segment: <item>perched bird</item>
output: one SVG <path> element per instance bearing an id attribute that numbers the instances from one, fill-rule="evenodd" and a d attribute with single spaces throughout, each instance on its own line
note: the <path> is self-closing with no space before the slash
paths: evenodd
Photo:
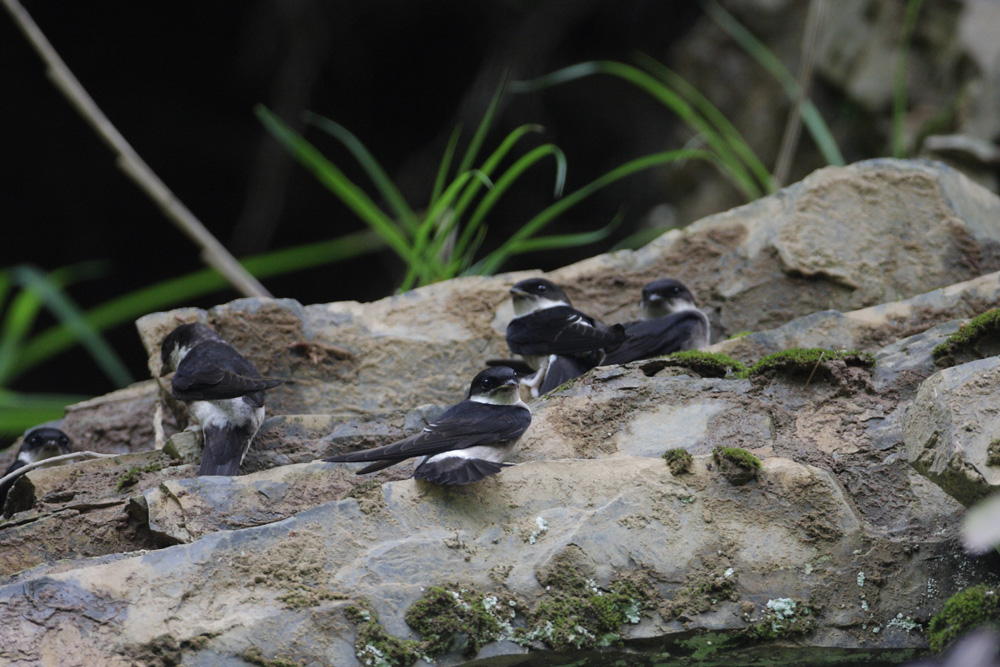
<path id="1" fill-rule="evenodd" d="M 520 398 L 516 373 L 510 367 L 498 366 L 486 369 L 475 376 L 465 400 L 447 409 L 441 416 L 418 433 L 387 446 L 325 458 L 330 462 L 374 462 L 357 472 L 363 474 L 378 471 L 412 457 L 422 456 L 414 471 L 414 477 L 442 485 L 461 485 L 478 481 L 500 471 L 519 438 L 531 423 L 530 411 Z"/>
<path id="2" fill-rule="evenodd" d="M 162 376 L 176 370 L 171 385 L 174 398 L 188 403 L 190 413 L 203 429 L 204 449 L 198 475 L 235 475 L 252 440 L 264 419 L 265 391 L 281 385 L 285 380 L 262 377 L 252 364 L 209 327 L 199 322 L 179 326 L 166 336 L 161 345 Z"/>
<path id="3" fill-rule="evenodd" d="M 698 349 L 709 345 L 710 327 L 707 316 L 696 306 L 693 295 L 681 282 L 671 279 L 661 279 L 650 282 L 643 288 L 640 306 L 643 319 L 625 324 L 625 330 L 629 337 L 622 345 L 607 354 L 604 363 L 608 365 L 665 355 L 677 351 Z"/>
<path id="4" fill-rule="evenodd" d="M 607 351 L 615 348 L 626 339 L 622 325 L 604 325 L 573 307 L 568 297 L 560 287 L 543 278 L 532 278 L 518 282 L 510 289 L 515 315 L 508 325 L 506 332 L 506 341 L 511 352 L 521 355 L 528 366 L 536 371 L 533 377 L 526 383 L 534 397 L 544 393 L 602 363 Z"/>
<path id="5" fill-rule="evenodd" d="M 33 463 L 58 456 L 71 453 L 72 443 L 68 436 L 59 429 L 47 427 L 33 429 L 27 433 L 19 449 L 17 457 L 14 461 L 0 477 L 4 477 L 18 469 Z M 0 511 L 3 508 L 7 495 L 17 478 L 0 485 Z"/>

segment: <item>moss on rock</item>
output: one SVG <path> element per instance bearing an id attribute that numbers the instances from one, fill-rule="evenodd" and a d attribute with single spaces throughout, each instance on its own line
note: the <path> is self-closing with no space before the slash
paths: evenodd
<path id="1" fill-rule="evenodd" d="M 856 350 L 836 350 L 820 348 L 792 348 L 766 356 L 739 374 L 740 377 L 749 378 L 764 375 L 782 375 L 792 377 L 811 377 L 828 362 L 842 361 L 848 366 L 872 368 L 876 363 L 873 354 Z"/>
<path id="2" fill-rule="evenodd" d="M 431 657 L 445 653 L 461 651 L 464 657 L 473 658 L 485 644 L 507 638 L 513 634 L 512 624 L 518 608 L 518 601 L 511 596 L 500 596 L 476 591 L 455 585 L 444 587 L 437 586 L 429 588 L 425 595 L 411 606 L 406 614 L 406 622 L 422 636 L 424 652 Z"/>
<path id="3" fill-rule="evenodd" d="M 809 603 L 797 602 L 789 598 L 769 599 L 763 612 L 763 618 L 758 622 L 745 629 L 743 633 L 745 637 L 753 641 L 767 641 L 806 634 L 814 628 L 814 609 Z"/>
<path id="4" fill-rule="evenodd" d="M 935 347 L 932 353 L 938 365 L 947 367 L 968 361 L 994 356 L 1000 352 L 1000 308 L 993 308 L 971 319 L 956 332 L 947 338 L 945 342 Z"/>
<path id="5" fill-rule="evenodd" d="M 743 485 L 756 478 L 761 468 L 760 459 L 745 449 L 733 447 L 724 447 L 718 446 L 713 451 L 713 458 L 718 465 L 720 471 L 732 485 Z"/>
<path id="6" fill-rule="evenodd" d="M 988 623 L 997 623 L 1000 619 L 1000 596 L 997 589 L 980 584 L 954 594 L 945 604 L 942 610 L 930 620 L 928 627 L 928 642 L 931 649 L 936 652 L 943 650 L 954 640 L 976 627 Z"/>
<path id="7" fill-rule="evenodd" d="M 615 579 L 607 588 L 599 587 L 593 579 L 570 576 L 563 579 L 569 585 L 562 587 L 546 586 L 546 593 L 529 614 L 527 627 L 517 629 L 512 640 L 522 644 L 540 641 L 554 650 L 579 649 L 622 645 L 621 625 L 638 623 L 646 609 L 650 607 L 650 586 L 646 582 L 628 578 Z"/>
<path id="8" fill-rule="evenodd" d="M 746 370 L 746 366 L 739 361 L 727 355 L 719 353 L 711 353 L 697 350 L 675 352 L 649 361 L 641 365 L 641 370 L 648 376 L 654 375 L 664 368 L 673 367 L 688 369 L 703 377 L 737 377 Z"/>
<path id="9" fill-rule="evenodd" d="M 677 475 L 690 472 L 693 464 L 693 457 L 688 451 L 683 448 L 674 448 L 666 451 L 662 456 L 670 470 L 672 474 Z"/>
<path id="10" fill-rule="evenodd" d="M 350 621 L 356 624 L 357 628 L 355 643 L 355 653 L 360 663 L 369 667 L 407 667 L 423 656 L 423 642 L 398 638 L 387 633 L 381 624 L 374 610 L 368 602 L 362 601 L 346 608 L 345 613 Z"/>

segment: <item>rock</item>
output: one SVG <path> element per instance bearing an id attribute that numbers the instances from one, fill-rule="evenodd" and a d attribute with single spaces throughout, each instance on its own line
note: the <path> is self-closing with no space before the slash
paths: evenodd
<path id="1" fill-rule="evenodd" d="M 550 279 L 565 286 L 575 305 L 607 322 L 634 319 L 639 292 L 644 283 L 663 276 L 682 276 L 716 324 L 716 335 L 774 327 L 814 311 L 834 308 L 845 311 L 920 294 L 1000 269 L 1000 199 L 946 167 L 928 163 L 893 160 L 874 160 L 840 168 L 826 168 L 772 196 L 667 233 L 638 251 L 622 251 L 596 257 L 550 273 Z M 507 288 L 526 273 L 488 278 L 461 278 L 367 304 L 351 302 L 304 306 L 292 300 L 241 299 L 207 311 L 187 309 L 145 316 L 137 322 L 154 377 L 159 375 L 159 342 L 179 321 L 202 320 L 213 326 L 265 374 L 286 378 L 288 383 L 268 393 L 268 414 L 324 414 L 349 421 L 360 415 L 388 415 L 427 403 L 449 405 L 466 392 L 466 384 L 487 359 L 509 355 L 502 334 L 512 314 Z M 902 244 L 914 228 L 922 231 L 919 239 Z"/>
<path id="2" fill-rule="evenodd" d="M 993 453 L 1000 428 L 1000 415 L 996 407 L 996 397 L 1000 380 L 1000 358 L 993 357 L 941 370 L 923 382 L 914 401 L 906 415 L 904 430 L 907 456 L 912 466 L 933 481 L 964 505 L 968 506 L 1000 486 L 1000 451 Z"/>
<path id="3" fill-rule="evenodd" d="M 108 458 L 95 459 L 49 468 L 39 468 L 28 473 L 12 488 L 7 507 L 16 514 L 0 522 L 0 540 L 3 556 L 0 560 L 0 578 L 57 559 L 99 556 L 154 547 L 146 526 L 131 520 L 124 510 L 129 496 L 163 480 L 197 473 L 197 466 L 182 466 L 161 451 L 148 451 Z"/>
<path id="4" fill-rule="evenodd" d="M 15 556 L 0 591 L 0 661 L 44 662 L 52 654 L 132 664 L 158 660 L 192 665 L 276 661 L 347 665 L 375 661 L 375 651 L 434 652 L 439 663 L 540 664 L 570 650 L 616 645 L 600 658 L 654 663 L 664 651 L 686 655 L 709 642 L 733 665 L 737 649 L 765 657 L 787 643 L 812 650 L 899 657 L 925 646 L 919 629 L 962 581 L 981 581 L 995 564 L 962 555 L 954 532 L 963 506 L 909 465 L 909 446 L 937 428 L 966 448 L 972 416 L 959 405 L 985 403 L 993 371 L 960 366 L 940 372 L 931 352 L 949 333 L 1000 296 L 1000 274 L 973 277 L 998 263 L 1000 202 L 946 169 L 920 163 L 876 161 L 821 172 L 775 196 L 668 234 L 641 251 L 612 253 L 552 272 L 580 307 L 608 321 L 634 318 L 639 287 L 652 278 L 675 274 L 691 285 L 722 333 L 755 328 L 754 334 L 715 346 L 750 362 L 787 345 L 860 347 L 879 361 L 875 367 L 822 356 L 811 372 L 712 377 L 656 360 L 598 368 L 531 404 L 533 422 L 502 473 L 467 487 L 441 488 L 411 480 L 412 460 L 369 476 L 353 475 L 358 466 L 314 462 L 332 454 L 385 444 L 418 430 L 462 396 L 486 358 L 507 356 L 502 332 L 511 313 L 506 288 L 523 274 L 455 280 L 370 304 L 344 303 L 304 306 L 289 300 L 243 299 L 205 311 L 189 309 L 147 316 L 138 323 L 154 376 L 159 374 L 159 340 L 180 321 L 203 320 L 215 327 L 264 373 L 288 380 L 268 395 L 268 418 L 246 457 L 243 476 L 194 478 L 195 432 L 178 433 L 163 450 L 78 468 L 71 484 L 38 481 L 32 507 L 0 525 L 0 554 Z M 759 473 L 735 483 L 710 455 L 719 447 L 746 449 L 763 462 Z M 158 401 L 147 391 L 123 423 L 150 424 Z M 662 454 L 680 447 L 694 455 L 690 472 L 672 474 Z M 431 642 L 451 613 L 482 622 Z M 904 241 L 913 229 L 927 230 L 931 240 Z M 504 629 L 512 611 L 521 630 Z"/>

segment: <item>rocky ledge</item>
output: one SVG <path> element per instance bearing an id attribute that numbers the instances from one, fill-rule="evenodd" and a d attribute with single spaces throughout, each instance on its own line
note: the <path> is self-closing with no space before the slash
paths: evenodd
<path id="1" fill-rule="evenodd" d="M 1000 289 L 1000 200 L 942 165 L 882 160 L 823 170 L 768 198 L 667 234 L 639 251 L 603 255 L 550 273 L 580 308 L 608 322 L 635 318 L 640 286 L 654 278 L 673 275 L 688 284 L 713 322 L 716 343 L 703 355 L 601 367 L 531 404 L 533 422 L 514 455 L 515 467 L 468 487 L 442 488 L 409 479 L 410 463 L 364 478 L 321 457 L 388 442 L 420 428 L 457 399 L 486 358 L 506 355 L 502 332 L 511 314 L 506 289 L 525 274 L 455 280 L 369 304 L 350 302 L 303 306 L 291 300 L 240 300 L 205 311 L 189 309 L 147 316 L 138 322 L 154 378 L 159 376 L 159 340 L 180 320 L 208 322 L 267 374 L 288 379 L 268 396 L 268 418 L 236 478 L 195 477 L 199 441 L 158 379 L 74 407 L 60 424 L 84 449 L 114 453 L 116 457 L 30 472 L 12 491 L 0 529 L 0 659 L 4 664 L 401 665 L 430 660 L 443 664 L 561 664 L 593 659 L 652 665 L 685 656 L 702 664 L 741 664 L 767 656 L 802 665 L 801 650 L 822 649 L 824 658 L 897 665 L 926 649 L 928 621 L 953 593 L 979 583 L 996 584 L 997 556 L 967 557 L 955 533 L 966 508 L 1000 484 L 999 419 L 990 401 L 1000 385 L 993 315 Z"/>

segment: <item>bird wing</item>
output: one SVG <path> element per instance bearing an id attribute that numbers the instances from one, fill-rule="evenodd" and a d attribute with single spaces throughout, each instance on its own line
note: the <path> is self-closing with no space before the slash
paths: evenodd
<path id="1" fill-rule="evenodd" d="M 486 445 L 516 439 L 529 427 L 531 419 L 530 413 L 526 408 L 487 404 L 466 400 L 448 409 L 441 417 L 418 433 L 386 446 L 331 457 L 323 460 L 333 462 L 364 462 L 380 460 L 396 461 L 419 456 L 428 456 L 452 450 L 463 449 L 477 445 Z"/>
<path id="2" fill-rule="evenodd" d="M 185 401 L 226 399 L 248 396 L 250 403 L 256 407 L 263 405 L 263 392 L 284 383 L 283 379 L 262 377 L 253 365 L 228 344 L 211 341 L 195 346 L 181 362 L 172 380 L 172 393 L 176 399 Z"/>
<path id="3" fill-rule="evenodd" d="M 539 389 L 539 395 L 545 394 L 566 382 L 582 375 L 597 363 L 590 363 L 578 357 L 558 356 L 548 365 L 544 379 Z"/>
<path id="4" fill-rule="evenodd" d="M 606 326 L 600 325 L 592 318 L 569 306 L 558 306 L 535 311 L 510 321 L 506 331 L 506 340 L 512 352 L 524 355 L 570 354 L 597 349 L 614 347 L 622 342 L 625 337 L 624 329 L 619 325 Z"/>
<path id="5" fill-rule="evenodd" d="M 603 362 L 604 365 L 619 364 L 668 354 L 685 349 L 692 336 L 699 335 L 704 328 L 704 324 L 698 314 L 691 311 L 683 311 L 658 318 L 628 323 L 625 327 L 627 338 L 621 345 L 607 354 Z"/>

